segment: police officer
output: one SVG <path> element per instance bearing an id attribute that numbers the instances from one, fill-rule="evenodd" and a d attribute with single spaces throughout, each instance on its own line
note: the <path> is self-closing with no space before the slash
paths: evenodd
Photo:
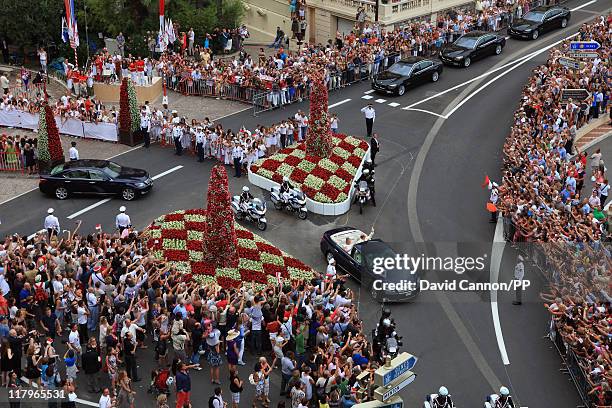
<path id="1" fill-rule="evenodd" d="M 116 227 L 119 231 L 121 234 L 127 227 L 128 229 L 131 225 L 131 221 L 129 215 L 126 214 L 126 207 L 122 205 L 119 209 L 120 213 L 116 215 Z"/>
<path id="2" fill-rule="evenodd" d="M 372 134 L 373 125 L 374 123 L 376 114 L 372 104 L 368 104 L 367 106 L 361 109 L 361 111 L 364 115 L 366 122 L 366 127 L 367 135 L 369 138 Z"/>
<path id="3" fill-rule="evenodd" d="M 242 191 L 239 202 L 241 207 L 245 208 L 251 201 L 254 197 L 250 192 L 250 190 L 248 186 L 243 186 Z"/>
<path id="4" fill-rule="evenodd" d="M 234 146 L 232 150 L 232 156 L 234 165 L 235 173 L 235 177 L 239 178 L 241 175 L 242 159 L 243 161 L 244 152 L 242 148 L 238 143 L 234 142 Z"/>
<path id="5" fill-rule="evenodd" d="M 374 186 L 375 181 L 373 175 L 369 169 L 365 168 L 362 173 L 358 180 L 357 180 L 355 184 L 357 185 L 362 181 L 366 181 L 370 190 L 370 195 L 373 206 L 376 207 L 375 194 L 375 184 Z"/>
<path id="6" fill-rule="evenodd" d="M 374 133 L 372 138 L 370 141 L 370 151 L 372 167 L 370 170 L 373 170 L 373 167 L 376 167 L 375 160 L 376 154 L 379 152 L 380 148 L 378 137 L 377 133 Z"/>
<path id="7" fill-rule="evenodd" d="M 143 137 L 144 142 L 144 146 L 145 148 L 149 148 L 150 144 L 150 116 L 147 112 L 146 108 L 143 106 L 142 108 L 140 120 L 140 127 Z"/>
<path id="8" fill-rule="evenodd" d="M 445 386 L 441 386 L 436 397 L 431 401 L 432 408 L 454 408 L 454 406 L 450 395 L 449 394 L 448 390 Z"/>
<path id="9" fill-rule="evenodd" d="M 182 148 L 181 139 L 183 134 L 183 130 L 180 124 L 180 121 L 175 121 L 176 117 L 174 120 L 173 118 L 172 130 L 172 134 L 175 147 L 175 154 L 181 156 L 182 154 Z"/>
<path id="10" fill-rule="evenodd" d="M 196 145 L 198 157 L 198 162 L 203 162 L 205 153 L 204 147 L 205 141 L 205 135 L 203 131 L 201 126 L 197 126 L 196 128 L 195 135 Z"/>
<path id="11" fill-rule="evenodd" d="M 510 395 L 509 390 L 507 387 L 503 386 L 500 389 L 500 395 L 498 399 L 497 399 L 495 403 L 494 408 L 515 408 L 512 398 Z"/>
<path id="12" fill-rule="evenodd" d="M 47 231 L 49 238 L 54 235 L 59 235 L 60 231 L 60 226 L 59 221 L 57 217 L 53 215 L 54 213 L 54 209 L 50 207 L 47 211 L 47 215 L 44 221 L 44 227 Z"/>
<path id="13" fill-rule="evenodd" d="M 293 189 L 293 185 L 289 182 L 289 178 L 285 176 L 284 175 L 283 180 L 283 181 L 280 188 L 280 192 L 281 196 L 285 202 L 287 202 L 289 197 L 289 192 Z"/>

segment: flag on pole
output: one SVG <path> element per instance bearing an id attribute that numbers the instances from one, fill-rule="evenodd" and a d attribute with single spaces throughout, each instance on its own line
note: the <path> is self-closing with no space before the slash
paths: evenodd
<path id="1" fill-rule="evenodd" d="M 79 45 L 78 28 L 77 26 L 76 15 L 74 11 L 74 0 L 64 0 L 65 6 L 65 12 L 66 14 L 65 21 L 63 20 L 67 25 L 67 32 L 71 47 L 75 50 Z"/>
<path id="2" fill-rule="evenodd" d="M 165 19 L 164 15 L 165 11 L 164 12 L 165 6 L 165 0 L 159 0 L 159 28 L 158 41 L 161 53 L 165 51 L 167 44 L 167 36 L 165 28 Z"/>
<path id="3" fill-rule="evenodd" d="M 173 20 L 169 19 L 166 28 L 168 35 L 168 39 L 169 43 L 174 43 L 176 40 L 176 38 L 172 21 Z"/>
<path id="4" fill-rule="evenodd" d="M 68 30 L 66 23 L 66 18 L 64 17 L 62 17 L 62 27 L 61 36 L 64 43 L 66 43 L 69 41 L 69 37 Z"/>

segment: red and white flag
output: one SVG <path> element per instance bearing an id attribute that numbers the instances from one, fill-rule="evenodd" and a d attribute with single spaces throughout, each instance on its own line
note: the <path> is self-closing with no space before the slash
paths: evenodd
<path id="1" fill-rule="evenodd" d="M 102 228 L 101 224 L 96 224 L 95 229 L 97 230 L 101 230 Z"/>

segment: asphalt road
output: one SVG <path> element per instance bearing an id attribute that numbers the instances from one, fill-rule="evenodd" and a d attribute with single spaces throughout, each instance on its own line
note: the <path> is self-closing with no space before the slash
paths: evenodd
<path id="1" fill-rule="evenodd" d="M 322 232 L 339 225 L 349 225 L 368 231 L 373 225 L 377 237 L 399 245 L 411 242 L 424 243 L 443 255 L 490 254 L 496 226 L 489 223 L 484 207 L 488 193 L 480 185 L 486 173 L 497 180 L 501 161 L 501 150 L 523 87 L 532 69 L 546 60 L 547 47 L 574 33 L 580 25 L 610 7 L 610 2 L 597 0 L 574 12 L 569 27 L 542 36 L 535 42 L 509 40 L 502 54 L 475 63 L 468 69 L 446 68 L 439 81 L 410 90 L 401 98 L 369 93 L 369 83 L 356 84 L 330 94 L 330 111 L 338 113 L 341 132 L 358 136 L 365 135 L 365 123 L 359 109 L 369 102 L 374 103 L 377 114 L 374 131 L 380 134 L 381 145 L 376 172 L 377 208 L 367 207 L 361 217 L 356 209 L 336 218 L 310 214 L 307 222 L 271 209 L 268 213 L 269 229 L 260 235 L 319 270 L 324 267 L 318 245 Z M 537 296 L 544 283 L 536 271 L 528 267 L 527 276 L 533 281 L 522 306 L 512 306 L 513 293 L 498 293 L 499 329 L 495 328 L 490 297 L 487 293 L 446 292 L 424 293 L 412 304 L 392 306 L 392 310 L 404 341 L 403 349 L 419 357 L 416 381 L 401 393 L 408 406 L 419 406 L 425 394 L 445 383 L 460 407 L 481 406 L 485 396 L 503 384 L 508 386 L 521 406 L 573 407 L 579 404 L 578 395 L 566 376 L 559 372 L 560 359 L 544 336 L 548 317 Z M 175 157 L 170 149 L 153 146 L 148 150 L 138 148 L 113 159 L 121 164 L 148 169 L 152 176 L 160 175 L 148 197 L 126 204 L 134 225 L 142 229 L 155 218 L 170 211 L 203 206 L 212 162 L 197 163 L 193 156 Z M 99 198 L 72 198 L 61 202 L 34 191 L 0 205 L 0 236 L 11 233 L 30 234 L 40 229 L 47 207 L 54 207 L 63 228 L 72 228 L 76 219 L 83 221 L 83 231 L 92 231 L 99 222 L 105 230 L 112 230 L 118 207 L 126 203 L 116 199 L 99 204 Z M 308 110 L 308 102 L 254 116 L 248 111 L 220 119 L 226 128 L 274 123 L 294 114 L 299 109 Z M 203 405 L 212 391 L 206 370 L 192 373 L 194 400 Z M 378 318 L 380 308 L 366 296 L 360 296 L 360 314 L 370 327 Z M 507 246 L 502 253 L 499 281 L 510 281 L 516 256 Z M 152 366 L 152 350 L 145 350 L 139 361 L 141 375 L 145 379 Z M 230 178 L 230 189 L 237 194 L 247 180 Z M 456 277 L 429 271 L 428 279 L 440 281 Z M 473 281 L 489 281 L 488 269 L 484 274 L 470 274 L 467 278 Z M 137 401 L 150 402 L 142 382 Z M 88 395 L 82 387 L 78 397 L 97 402 L 97 396 Z M 604 153 L 612 149 L 612 138 L 602 143 Z M 567 2 L 569 8 L 581 7 L 585 1 Z"/>

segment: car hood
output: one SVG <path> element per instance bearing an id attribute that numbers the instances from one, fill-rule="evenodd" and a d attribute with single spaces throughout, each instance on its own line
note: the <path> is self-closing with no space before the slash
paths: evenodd
<path id="1" fill-rule="evenodd" d="M 141 180 L 149 178 L 149 174 L 145 170 L 127 167 L 122 167 L 118 178 L 121 179 L 126 179 Z"/>
<path id="2" fill-rule="evenodd" d="M 466 48 L 458 46 L 454 44 L 451 44 L 447 46 L 442 50 L 442 54 L 447 57 L 456 57 L 468 54 L 470 50 Z"/>
<path id="3" fill-rule="evenodd" d="M 519 19 L 514 21 L 512 25 L 512 29 L 520 31 L 524 31 L 528 29 L 533 29 L 537 27 L 539 23 L 535 22 L 529 20 Z"/>
<path id="4" fill-rule="evenodd" d="M 375 82 L 382 85 L 388 85 L 397 83 L 401 82 L 404 77 L 400 75 L 385 71 L 379 74 L 375 77 Z"/>

